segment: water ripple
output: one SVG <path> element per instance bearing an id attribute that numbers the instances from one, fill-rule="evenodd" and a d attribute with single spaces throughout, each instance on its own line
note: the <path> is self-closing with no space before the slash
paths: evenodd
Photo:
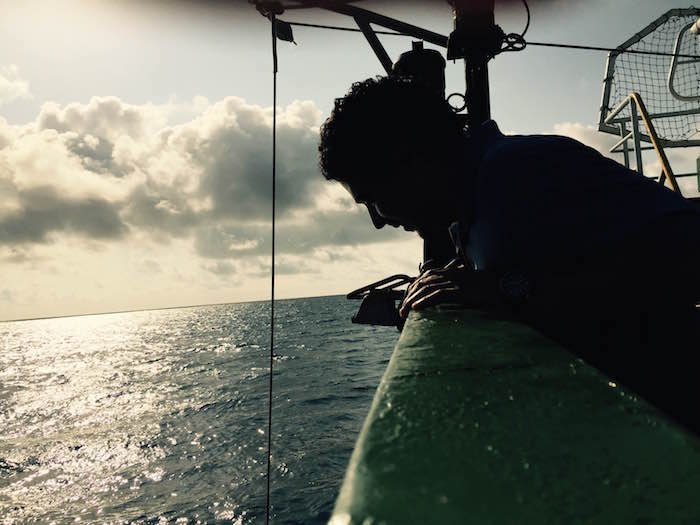
<path id="1" fill-rule="evenodd" d="M 264 302 L 6 323 L 0 323 L 0 416 L 4 424 L 0 442 L 0 514 L 7 523 L 79 520 L 83 523 L 182 523 L 217 520 L 238 524 L 258 523 L 264 515 L 268 362 L 269 305 Z M 369 328 L 348 323 L 356 305 L 334 297 L 279 302 L 277 324 L 273 409 L 273 501 L 275 523 L 326 523 L 354 442 L 397 336 L 395 329 Z"/>

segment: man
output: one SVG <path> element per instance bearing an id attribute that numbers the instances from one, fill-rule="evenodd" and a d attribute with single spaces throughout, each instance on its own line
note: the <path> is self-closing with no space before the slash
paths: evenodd
<path id="1" fill-rule="evenodd" d="M 450 231 L 460 258 L 449 267 L 425 272 L 410 286 L 400 313 L 448 301 L 515 314 L 566 344 L 581 356 L 662 407 L 696 430 L 700 428 L 688 387 L 696 375 L 688 365 L 700 343 L 697 304 L 700 300 L 700 208 L 668 189 L 629 170 L 572 139 L 555 136 L 503 136 L 492 121 L 466 132 L 448 104 L 435 92 L 407 78 L 381 77 L 354 84 L 346 97 L 337 100 L 333 112 L 321 130 L 320 165 L 324 177 L 341 182 L 358 203 L 365 204 L 375 227 L 402 226 L 429 240 Z"/>

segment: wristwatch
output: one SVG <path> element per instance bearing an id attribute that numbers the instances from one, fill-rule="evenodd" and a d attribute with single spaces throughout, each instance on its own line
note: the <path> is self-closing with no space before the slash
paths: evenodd
<path id="1" fill-rule="evenodd" d="M 529 299 L 533 290 L 533 284 L 530 278 L 524 273 L 520 271 L 508 271 L 502 275 L 499 281 L 499 290 L 503 298 L 506 303 L 515 306 L 519 306 L 526 303 Z"/>

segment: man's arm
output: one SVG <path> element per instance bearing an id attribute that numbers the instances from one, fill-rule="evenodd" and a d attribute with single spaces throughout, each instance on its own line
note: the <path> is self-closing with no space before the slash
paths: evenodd
<path id="1" fill-rule="evenodd" d="M 504 312 L 531 324 L 547 335 L 561 342 L 571 351 L 661 409 L 681 423 L 700 434 L 700 418 L 697 404 L 700 373 L 695 365 L 700 344 L 700 310 L 695 307 L 700 300 L 700 224 L 697 229 L 673 230 L 659 226 L 650 230 L 636 241 L 626 243 L 589 261 L 531 274 L 532 292 L 523 304 L 509 304 L 499 288 L 499 274 L 464 269 L 426 273 L 413 283 L 400 312 L 405 316 L 411 308 L 418 309 L 443 302 L 456 303 Z"/>
<path id="2" fill-rule="evenodd" d="M 432 270 L 420 276 L 411 286 L 401 307 L 401 315 L 405 317 L 410 309 L 418 309 L 445 302 L 455 302 L 467 306 L 494 309 L 510 309 L 527 320 L 536 321 L 559 316 L 564 311 L 603 316 L 614 315 L 621 311 L 655 312 L 668 308 L 691 307 L 700 301 L 700 218 L 692 216 L 683 220 L 668 221 L 646 229 L 644 233 L 574 263 L 544 265 L 540 268 L 522 271 L 533 289 L 520 304 L 509 303 L 509 298 L 503 289 L 503 273 L 468 270 L 463 266 L 447 270 Z"/>

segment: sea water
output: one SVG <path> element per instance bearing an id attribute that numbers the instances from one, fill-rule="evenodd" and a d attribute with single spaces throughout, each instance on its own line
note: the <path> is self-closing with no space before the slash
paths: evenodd
<path id="1" fill-rule="evenodd" d="M 269 303 L 259 302 L 0 323 L 0 523 L 265 523 L 266 461 L 269 364 Z M 399 333 L 395 329 L 351 324 L 349 319 L 358 305 L 339 296 L 281 301 L 276 304 L 271 493 L 273 523 L 324 523 L 328 519 L 358 433 Z"/>

